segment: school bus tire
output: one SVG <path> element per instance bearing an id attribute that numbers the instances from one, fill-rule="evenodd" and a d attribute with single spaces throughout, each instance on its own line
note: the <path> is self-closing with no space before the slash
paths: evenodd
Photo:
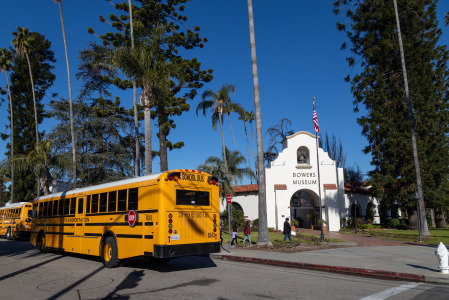
<path id="1" fill-rule="evenodd" d="M 118 249 L 116 241 L 114 237 L 113 236 L 109 236 L 107 237 L 106 237 L 103 243 L 101 251 L 101 257 L 103 264 L 106 268 L 114 268 L 118 266 L 119 265 L 118 254 Z"/>
<path id="2" fill-rule="evenodd" d="M 41 232 L 39 235 L 38 239 L 37 246 L 41 253 L 45 253 L 47 248 L 46 244 L 46 239 L 45 232 Z"/>
<path id="3" fill-rule="evenodd" d="M 11 227 L 8 227 L 6 235 L 6 239 L 8 240 L 12 240 Z"/>

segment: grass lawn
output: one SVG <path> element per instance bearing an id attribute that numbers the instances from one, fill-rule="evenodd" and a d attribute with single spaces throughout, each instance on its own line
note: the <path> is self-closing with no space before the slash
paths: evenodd
<path id="1" fill-rule="evenodd" d="M 404 241 L 415 242 L 419 242 L 419 234 L 417 230 L 397 230 L 393 229 L 389 230 L 372 230 L 359 230 L 357 234 L 360 235 L 373 237 L 390 239 Z M 429 244 L 438 244 L 441 242 L 446 245 L 449 245 L 449 229 L 429 229 L 431 237 L 426 236 L 422 236 L 422 242 Z M 342 232 L 340 233 L 355 234 L 352 230 L 347 232 Z"/>
<path id="2" fill-rule="evenodd" d="M 301 233 L 297 236 L 292 236 L 292 240 L 293 240 L 295 244 L 316 244 L 320 243 L 320 237 L 315 235 L 305 234 Z M 284 234 L 281 232 L 269 232 L 270 241 L 274 244 L 282 243 L 284 239 Z M 252 243 L 257 243 L 258 239 L 258 231 L 251 231 L 251 239 Z M 222 238 L 223 236 L 223 244 L 229 244 L 229 236 L 227 231 L 223 231 Z M 334 238 L 329 238 L 325 237 L 325 242 L 332 242 L 336 243 L 340 242 L 344 242 L 346 241 Z M 238 243 L 242 243 L 245 235 L 241 232 L 239 232 L 237 237 Z M 248 241 L 245 242 L 248 243 Z"/>

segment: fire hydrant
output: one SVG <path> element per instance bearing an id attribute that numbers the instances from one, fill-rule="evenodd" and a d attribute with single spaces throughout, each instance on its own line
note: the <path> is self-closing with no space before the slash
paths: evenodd
<path id="1" fill-rule="evenodd" d="M 439 247 L 438 245 L 437 249 L 433 254 L 437 255 L 439 263 L 439 269 L 440 269 L 442 274 L 449 274 L 448 257 L 448 251 L 445 245 L 441 242 L 440 241 Z"/>

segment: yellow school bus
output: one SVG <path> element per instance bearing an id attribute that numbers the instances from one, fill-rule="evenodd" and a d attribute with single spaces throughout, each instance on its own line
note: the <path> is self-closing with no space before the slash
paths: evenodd
<path id="1" fill-rule="evenodd" d="M 37 198 L 33 203 L 34 220 L 30 241 L 43 252 L 47 250 L 58 250 L 89 255 L 100 256 L 105 267 L 116 267 L 121 259 L 139 256 L 144 256 L 164 259 L 190 255 L 215 253 L 220 251 L 219 236 L 219 195 L 217 178 L 201 171 L 182 169 L 170 171 L 83 188 Z"/>
<path id="2" fill-rule="evenodd" d="M 32 221 L 31 223 L 32 211 L 32 203 L 26 202 L 17 203 L 9 204 L 4 207 L 0 207 L 0 235 L 4 236 L 8 239 L 17 238 L 29 238 L 30 236 Z"/>

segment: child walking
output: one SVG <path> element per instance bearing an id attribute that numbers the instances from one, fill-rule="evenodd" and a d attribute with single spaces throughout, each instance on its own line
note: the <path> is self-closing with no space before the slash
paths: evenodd
<path id="1" fill-rule="evenodd" d="M 233 245 L 235 240 L 235 245 L 237 245 L 238 241 L 237 243 L 237 233 L 238 229 L 237 228 L 237 224 L 235 223 L 233 223 L 232 234 L 232 238 L 231 245 L 232 243 Z"/>
<path id="2" fill-rule="evenodd" d="M 251 244 L 251 238 L 250 234 L 251 234 L 250 222 L 248 221 L 246 221 L 244 232 L 245 237 L 244 238 L 243 243 L 244 245 L 247 238 L 248 238 L 250 246 Z"/>

